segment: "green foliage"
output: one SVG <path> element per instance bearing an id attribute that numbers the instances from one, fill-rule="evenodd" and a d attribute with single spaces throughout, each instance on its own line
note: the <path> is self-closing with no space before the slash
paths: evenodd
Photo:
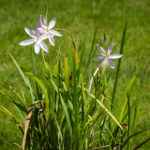
<path id="1" fill-rule="evenodd" d="M 0 110 L 14 119 L 20 130 L 23 133 L 22 150 L 26 149 L 28 150 L 32 149 L 37 150 L 41 149 L 58 150 L 66 149 L 79 150 L 84 150 L 97 148 L 102 149 L 105 147 L 109 149 L 126 149 L 130 150 L 133 149 L 133 137 L 145 131 L 134 131 L 137 115 L 138 99 L 132 98 L 133 89 L 136 76 L 132 78 L 126 87 L 122 95 L 115 101 L 115 96 L 117 89 L 117 83 L 118 83 L 121 60 L 118 63 L 112 95 L 112 101 L 110 97 L 111 93 L 111 89 L 109 86 L 110 78 L 108 77 L 106 67 L 102 70 L 100 70 L 94 78 L 94 85 L 90 93 L 87 89 L 89 84 L 87 78 L 91 78 L 91 72 L 90 74 L 86 71 L 90 65 L 92 69 L 91 58 L 95 52 L 93 51 L 96 35 L 96 31 L 95 31 L 89 56 L 87 60 L 84 60 L 85 46 L 81 50 L 81 55 L 79 56 L 75 43 L 72 38 L 73 49 L 72 54 L 68 57 L 64 57 L 64 59 L 59 55 L 55 66 L 52 68 L 48 58 L 45 57 L 43 51 L 40 57 L 45 68 L 42 75 L 38 74 L 35 58 L 34 54 L 32 52 L 33 73 L 24 71 L 18 64 L 12 55 L 10 55 L 22 78 L 26 87 L 27 92 L 25 94 L 30 96 L 24 96 L 13 90 L 16 96 L 16 99 L 12 98 L 13 96 L 1 91 L 0 92 L 3 96 L 9 97 L 10 101 L 16 109 L 18 113 L 13 114 L 10 110 L 3 106 L 0 107 Z M 123 53 L 123 49 L 127 24 L 125 24 L 121 45 L 120 52 Z M 83 62 L 86 62 L 86 67 L 84 68 Z M 115 103 L 118 99 L 119 103 Z M 73 63 L 69 64 L 70 60 Z M 133 115 L 130 113 L 133 112 Z"/>

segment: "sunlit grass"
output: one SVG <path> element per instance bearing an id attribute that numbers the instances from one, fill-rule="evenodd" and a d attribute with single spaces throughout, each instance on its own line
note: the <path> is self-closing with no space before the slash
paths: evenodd
<path id="1" fill-rule="evenodd" d="M 116 42 L 115 51 L 119 52 L 120 43 L 122 30 L 125 20 L 128 20 L 128 27 L 124 52 L 124 56 L 122 60 L 122 64 L 118 86 L 123 90 L 126 86 L 129 79 L 133 76 L 136 71 L 137 66 L 137 80 L 136 87 L 139 94 L 141 115 L 137 124 L 137 129 L 144 129 L 149 127 L 150 121 L 147 119 L 150 115 L 148 111 L 149 109 L 149 99 L 150 97 L 149 92 L 150 88 L 149 86 L 150 82 L 149 77 L 150 70 L 149 63 L 150 50 L 149 42 L 150 44 L 149 31 L 150 33 L 149 22 L 150 4 L 149 0 L 123 1 L 116 0 L 115 2 L 110 0 L 102 1 L 87 1 L 83 2 L 77 1 L 35 1 L 21 1 L 17 0 L 9 2 L 1 0 L 1 8 L 0 12 L 1 22 L 0 27 L 1 31 L 0 38 L 0 88 L 8 92 L 9 92 L 9 85 L 15 86 L 17 91 L 23 87 L 23 83 L 9 56 L 9 52 L 11 52 L 19 64 L 24 67 L 26 63 L 25 70 L 32 70 L 31 61 L 31 53 L 30 48 L 20 48 L 18 43 L 28 37 L 24 34 L 23 27 L 26 26 L 33 28 L 37 23 L 40 14 L 45 15 L 46 9 L 48 5 L 48 18 L 51 19 L 57 16 L 57 26 L 67 29 L 72 33 L 79 52 L 80 54 L 80 41 L 85 44 L 86 52 L 86 57 L 88 56 L 95 28 L 97 25 L 97 33 L 96 42 L 99 42 L 105 32 L 107 36 L 107 40 L 105 46 L 107 48 L 110 42 Z M 7 122 L 8 128 L 14 126 L 13 121 L 1 112 L 0 115 L 1 116 L 0 123 L 0 137 L 1 149 L 5 149 L 8 142 L 11 144 L 21 139 L 13 135 L 18 131 L 17 130 L 11 131 L 5 128 Z M 63 38 L 59 41 L 57 40 L 56 49 L 50 47 L 50 51 L 48 55 L 50 62 L 54 64 L 57 51 L 55 50 L 60 48 L 64 50 L 62 56 L 66 56 L 72 47 L 67 36 L 64 34 Z M 9 103 L 2 97 L 0 100 L 0 104 L 10 108 Z M 37 55 L 38 69 L 42 75 L 42 65 L 40 62 L 40 57 Z M 110 87 L 113 85 L 115 72 L 112 72 Z M 147 149 L 150 145 L 147 143 L 142 149 Z M 148 132 L 143 135 L 143 141 L 149 133 Z M 121 95 L 122 93 L 118 91 L 117 95 Z M 67 41 L 67 45 L 62 42 Z M 141 141 L 141 137 L 137 142 Z"/>

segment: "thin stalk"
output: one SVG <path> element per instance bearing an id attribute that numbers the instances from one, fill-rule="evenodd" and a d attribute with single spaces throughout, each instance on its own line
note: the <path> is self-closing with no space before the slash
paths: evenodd
<path id="1" fill-rule="evenodd" d="M 36 63 L 34 55 L 34 51 L 32 49 L 31 51 L 32 59 L 33 71 L 36 77 L 38 77 L 38 75 L 36 67 Z M 36 86 L 38 97 L 38 99 L 41 99 L 41 94 L 40 89 L 38 84 L 36 82 Z"/>
<path id="2" fill-rule="evenodd" d="M 77 68 L 75 67 L 77 67 L 75 59 L 75 57 L 73 54 L 73 102 L 75 110 L 75 117 L 74 132 L 74 142 L 73 140 L 74 144 L 74 149 L 78 149 L 78 143 L 79 145 L 78 140 L 78 127 L 79 123 L 78 118 L 78 105 L 77 90 Z"/>

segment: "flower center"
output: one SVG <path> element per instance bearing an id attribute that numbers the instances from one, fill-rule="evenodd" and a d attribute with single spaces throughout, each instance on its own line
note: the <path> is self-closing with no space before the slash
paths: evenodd
<path id="1" fill-rule="evenodd" d="M 49 31 L 47 28 L 46 30 L 47 34 Z"/>

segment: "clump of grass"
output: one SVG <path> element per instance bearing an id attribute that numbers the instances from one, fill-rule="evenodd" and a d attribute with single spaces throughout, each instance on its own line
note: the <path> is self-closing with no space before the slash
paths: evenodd
<path id="1" fill-rule="evenodd" d="M 10 55 L 27 88 L 27 92 L 21 94 L 13 90 L 13 94 L 15 94 L 17 99 L 1 90 L 0 93 L 7 97 L 16 109 L 16 114 L 13 113 L 4 106 L 0 106 L 0 110 L 9 115 L 14 119 L 23 136 L 22 145 L 16 144 L 17 146 L 22 148 L 22 150 L 27 149 L 41 149 L 62 150 L 71 149 L 75 150 L 100 149 L 133 149 L 133 138 L 144 131 L 135 132 L 134 129 L 136 123 L 138 103 L 138 99 L 132 99 L 132 90 L 136 79 L 136 75 L 130 80 L 121 97 L 117 98 L 118 102 L 115 100 L 118 80 L 119 78 L 119 72 L 121 64 L 121 58 L 118 62 L 114 85 L 113 92 L 110 93 L 111 90 L 109 86 L 109 78 L 105 72 L 107 68 L 99 69 L 95 75 L 96 76 L 91 76 L 92 72 L 87 74 L 87 69 L 91 70 L 92 57 L 95 53 L 93 50 L 95 43 L 96 32 L 95 31 L 92 43 L 89 58 L 85 60 L 84 55 L 85 49 L 81 48 L 81 53 L 80 57 L 72 37 L 71 41 L 73 45 L 73 49 L 69 56 L 62 58 L 58 54 L 58 60 L 54 67 L 49 63 L 48 59 L 43 52 L 40 53 L 42 62 L 45 69 L 44 76 L 40 76 L 37 72 L 36 63 L 34 53 L 32 53 L 33 72 L 25 72 L 18 64 L 12 55 Z M 127 24 L 126 23 L 123 32 L 122 40 L 120 49 L 120 53 L 123 54 L 123 49 L 125 40 L 126 28 Z M 89 91 L 89 78 L 93 78 L 94 84 Z M 148 139 L 134 148 L 137 149 L 150 139 Z M 87 63 L 85 68 L 83 62 Z M 29 95 L 27 99 L 24 95 Z"/>

